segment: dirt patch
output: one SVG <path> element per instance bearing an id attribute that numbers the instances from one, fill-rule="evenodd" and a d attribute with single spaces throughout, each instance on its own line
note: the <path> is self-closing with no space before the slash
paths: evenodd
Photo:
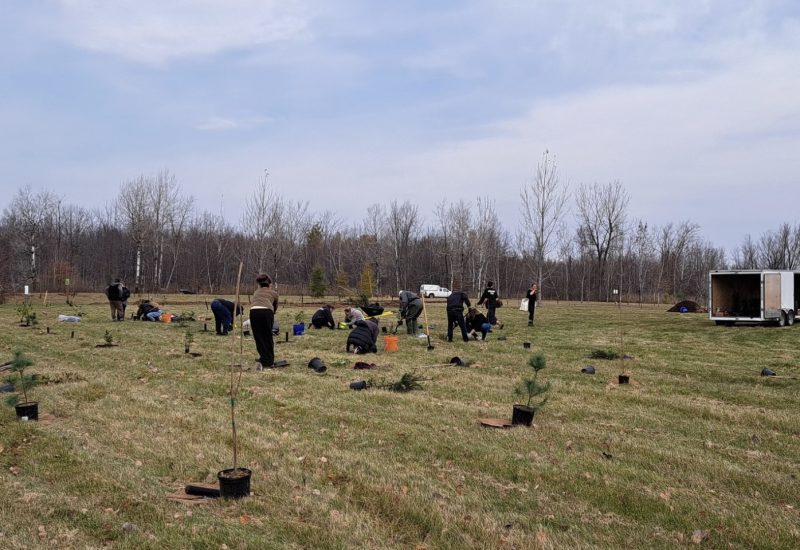
<path id="1" fill-rule="evenodd" d="M 707 308 L 701 306 L 697 303 L 693 301 L 689 300 L 685 300 L 677 303 L 671 308 L 667 312 L 690 313 L 706 313 L 708 312 Z"/>

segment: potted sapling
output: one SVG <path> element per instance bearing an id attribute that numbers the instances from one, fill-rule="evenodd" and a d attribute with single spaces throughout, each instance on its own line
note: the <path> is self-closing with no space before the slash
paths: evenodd
<path id="1" fill-rule="evenodd" d="M 538 401 L 534 398 L 545 395 L 550 389 L 550 382 L 539 383 L 538 378 L 538 373 L 546 367 L 546 361 L 543 354 L 538 353 L 531 356 L 528 361 L 528 365 L 533 371 L 533 377 L 529 378 L 523 378 L 521 382 L 515 389 L 515 394 L 522 397 L 527 397 L 526 405 L 513 404 L 512 425 L 523 425 L 530 426 L 537 410 L 541 408 L 548 400 L 547 395 Z"/>
<path id="2" fill-rule="evenodd" d="M 303 312 L 299 311 L 294 318 L 295 322 L 292 327 L 294 336 L 300 336 L 304 334 L 305 326 L 305 316 Z"/>
<path id="3" fill-rule="evenodd" d="M 243 352 L 240 344 L 238 353 L 239 363 L 235 361 L 236 354 L 235 339 L 231 339 L 231 347 L 229 373 L 229 383 L 228 390 L 233 464 L 232 468 L 222 470 L 217 473 L 217 478 L 219 482 L 220 494 L 223 498 L 232 498 L 236 499 L 249 496 L 252 472 L 250 469 L 239 466 L 238 445 L 238 438 L 236 420 L 237 403 L 243 372 L 241 361 Z M 243 263 L 240 262 L 238 273 L 236 289 L 236 306 L 240 305 L 240 285 Z"/>
<path id="4" fill-rule="evenodd" d="M 29 401 L 27 391 L 38 385 L 40 380 L 38 375 L 34 375 L 26 374 L 25 369 L 33 364 L 31 360 L 23 355 L 21 351 L 15 351 L 11 364 L 11 371 L 18 373 L 18 378 L 12 380 L 17 392 L 7 398 L 7 403 L 15 407 L 15 411 L 18 419 L 23 420 L 38 420 L 38 402 L 33 401 Z M 20 391 L 23 401 L 19 403 Z"/>

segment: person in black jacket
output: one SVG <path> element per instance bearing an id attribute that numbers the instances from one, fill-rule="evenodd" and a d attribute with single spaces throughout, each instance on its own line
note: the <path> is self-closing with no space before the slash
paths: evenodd
<path id="1" fill-rule="evenodd" d="M 538 297 L 537 284 L 533 283 L 526 293 L 526 297 L 528 300 L 528 326 L 534 326 L 534 317 L 536 304 Z"/>
<path id="2" fill-rule="evenodd" d="M 355 322 L 353 330 L 349 333 L 346 344 L 346 350 L 349 354 L 352 345 L 355 349 L 355 353 L 359 354 L 372 353 L 377 353 L 377 348 L 376 344 L 379 332 L 378 325 L 371 320 L 359 320 Z"/>
<path id="3" fill-rule="evenodd" d="M 331 305 L 326 305 L 317 310 L 312 316 L 311 323 L 314 328 L 320 329 L 326 326 L 330 329 L 336 329 L 336 325 L 331 311 L 335 308 Z"/>
<path id="4" fill-rule="evenodd" d="M 466 317 L 467 326 L 469 330 L 468 335 L 476 339 L 477 339 L 479 332 L 481 335 L 481 339 L 485 341 L 487 334 L 491 329 L 491 325 L 488 321 L 488 317 L 481 313 L 476 308 L 470 307 Z"/>
<path id="5" fill-rule="evenodd" d="M 454 290 L 447 299 L 447 315 L 448 325 L 447 338 L 448 342 L 452 342 L 453 338 L 453 329 L 457 324 L 461 331 L 463 341 L 468 342 L 469 340 L 467 333 L 463 310 L 464 306 L 470 307 L 471 304 L 466 293 L 460 290 Z"/>
<path id="6" fill-rule="evenodd" d="M 229 330 L 232 330 L 235 304 L 227 299 L 217 298 L 211 302 L 210 307 L 214 315 L 215 321 L 216 335 L 227 335 Z M 236 315 L 242 315 L 243 309 L 241 304 L 237 307 Z"/>
<path id="7" fill-rule="evenodd" d="M 478 306 L 486 304 L 487 312 L 486 316 L 490 325 L 497 325 L 498 321 L 496 315 L 497 302 L 500 297 L 498 292 L 494 287 L 493 281 L 488 281 L 484 290 L 478 302 Z"/>
<path id="8" fill-rule="evenodd" d="M 123 321 L 125 316 L 125 310 L 130 293 L 129 289 L 117 278 L 106 290 L 106 295 L 108 299 L 111 310 L 112 321 Z"/>

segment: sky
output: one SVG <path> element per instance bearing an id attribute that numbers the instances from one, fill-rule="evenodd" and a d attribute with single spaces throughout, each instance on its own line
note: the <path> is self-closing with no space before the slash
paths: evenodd
<path id="1" fill-rule="evenodd" d="M 122 183 L 168 169 L 201 209 L 222 214 L 237 223 L 249 195 L 268 171 L 273 188 L 288 199 L 307 201 L 313 211 L 333 210 L 345 223 L 358 223 L 370 204 L 410 200 L 429 222 L 438 201 L 491 197 L 507 229 L 519 224 L 520 189 L 530 181 L 545 150 L 556 159 L 562 181 L 570 186 L 620 181 L 630 194 L 629 217 L 657 225 L 691 219 L 709 241 L 732 250 L 748 233 L 757 236 L 785 221 L 796 223 L 800 197 L 800 3 L 793 0 L 538 0 L 369 2 L 365 0 L 32 0 L 5 3 L 0 25 L 0 209 L 24 186 L 55 191 L 68 203 L 94 208 L 114 201 Z"/>

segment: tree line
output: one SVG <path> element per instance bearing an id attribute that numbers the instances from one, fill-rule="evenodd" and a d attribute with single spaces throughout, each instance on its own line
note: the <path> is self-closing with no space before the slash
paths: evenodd
<path id="1" fill-rule="evenodd" d="M 67 203 L 50 190 L 19 189 L 4 210 L 0 223 L 0 298 L 28 286 L 35 292 L 99 291 L 119 276 L 138 294 L 185 291 L 223 295 L 232 291 L 239 262 L 244 262 L 244 273 L 268 272 L 282 293 L 366 298 L 417 289 L 423 283 L 462 288 L 474 296 L 492 279 L 503 296 L 521 296 L 532 282 L 538 282 L 543 300 L 616 300 L 663 303 L 686 299 L 706 302 L 708 270 L 728 268 L 797 269 L 800 265 L 800 224 L 785 223 L 755 239 L 748 235 L 728 260 L 723 249 L 701 238 L 698 225 L 688 220 L 656 227 L 630 215 L 628 193 L 621 182 L 584 184 L 572 189 L 561 179 L 555 158 L 545 151 L 530 181 L 520 191 L 521 224 L 514 228 L 504 227 L 490 198 L 439 202 L 431 220 L 424 220 L 417 206 L 409 201 L 370 205 L 360 222 L 347 224 L 335 211 L 313 211 L 308 202 L 287 200 L 274 189 L 266 172 L 250 196 L 240 219 L 233 221 L 214 213 L 196 210 L 193 198 L 182 190 L 174 174 L 167 171 L 137 177 L 121 184 L 117 196 L 103 208 L 94 210 Z"/>

